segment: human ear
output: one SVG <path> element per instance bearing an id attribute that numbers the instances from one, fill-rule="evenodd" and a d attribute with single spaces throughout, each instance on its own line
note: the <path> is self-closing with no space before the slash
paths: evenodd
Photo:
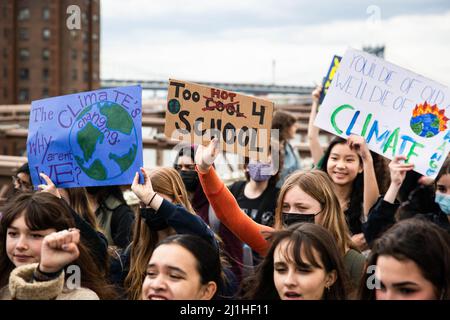
<path id="1" fill-rule="evenodd" d="M 325 285 L 328 289 L 330 287 L 336 282 L 337 278 L 337 274 L 336 270 L 333 270 L 326 275 Z"/>
<path id="2" fill-rule="evenodd" d="M 204 287 L 200 290 L 204 291 L 201 293 L 200 300 L 211 300 L 217 290 L 217 284 L 213 281 L 209 281 L 209 282 L 201 287 Z"/>

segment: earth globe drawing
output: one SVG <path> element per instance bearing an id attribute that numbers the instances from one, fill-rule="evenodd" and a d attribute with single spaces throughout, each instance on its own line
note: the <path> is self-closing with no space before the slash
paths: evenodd
<path id="1" fill-rule="evenodd" d="M 137 154 L 138 138 L 135 126 L 133 120 L 127 110 L 117 103 L 106 101 L 95 103 L 85 108 L 76 118 L 71 128 L 69 142 L 72 153 L 77 163 L 85 174 L 92 179 L 100 181 L 113 179 L 118 177 L 124 173 L 134 163 Z"/>
<path id="2" fill-rule="evenodd" d="M 445 116 L 445 109 L 439 109 L 436 104 L 432 106 L 426 102 L 423 104 L 419 104 L 413 109 L 413 113 L 410 122 L 410 126 L 413 132 L 417 135 L 421 137 L 429 138 L 433 137 L 437 135 L 441 132 L 446 130 L 447 128 L 446 124 L 449 119 Z"/>

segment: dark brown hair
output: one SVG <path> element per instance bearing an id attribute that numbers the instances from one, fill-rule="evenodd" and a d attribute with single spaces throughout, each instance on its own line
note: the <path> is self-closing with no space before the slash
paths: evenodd
<path id="1" fill-rule="evenodd" d="M 434 286 L 436 295 L 439 299 L 450 300 L 450 235 L 441 228 L 435 224 L 422 218 L 417 217 L 403 220 L 398 222 L 379 238 L 374 243 L 368 261 L 368 266 L 375 266 L 379 256 L 384 255 L 393 257 L 398 260 L 412 260 L 419 268 L 424 278 L 431 282 Z M 366 272 L 360 286 L 359 297 L 365 300 L 375 300 L 375 289 L 369 289 L 367 284 L 371 274 Z"/>
<path id="2" fill-rule="evenodd" d="M 273 278 L 274 272 L 274 252 L 281 242 L 287 239 L 290 243 L 285 254 L 287 258 L 293 259 L 296 265 L 302 266 L 307 263 L 319 268 L 323 268 L 326 273 L 336 271 L 337 278 L 333 285 L 328 290 L 324 290 L 323 299 L 330 300 L 347 299 L 349 296 L 349 284 L 347 274 L 345 270 L 341 254 L 332 235 L 322 226 L 310 223 L 301 223 L 290 226 L 289 228 L 271 233 L 268 240 L 272 242 L 267 254 L 264 259 L 258 267 L 254 275 L 249 278 L 245 283 L 243 288 L 245 292 L 244 298 L 249 299 L 260 299 L 279 300 L 280 298 L 275 286 Z M 320 262 L 315 258 L 314 251 L 318 253 Z M 301 256 L 301 252 L 305 253 L 306 263 Z"/>
<path id="3" fill-rule="evenodd" d="M 2 214 L 0 222 L 0 287 L 7 285 L 10 273 L 15 267 L 8 257 L 6 249 L 7 228 L 18 218 L 23 215 L 28 228 L 32 230 L 43 230 L 53 228 L 59 231 L 76 227 L 74 220 L 67 205 L 64 201 L 48 193 L 40 192 L 34 193 L 21 193 L 9 201 L 1 210 Z M 92 290 L 102 299 L 112 299 L 116 297 L 116 293 L 106 281 L 105 276 L 98 268 L 94 261 L 96 259 L 86 246 L 82 239 L 78 246 L 80 254 L 78 258 L 74 263 L 79 266 L 82 274 L 81 281 L 81 286 Z"/>

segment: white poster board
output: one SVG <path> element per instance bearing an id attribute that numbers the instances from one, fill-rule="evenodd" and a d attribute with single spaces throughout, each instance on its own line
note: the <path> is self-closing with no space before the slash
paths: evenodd
<path id="1" fill-rule="evenodd" d="M 408 162 L 416 164 L 414 170 L 424 175 L 435 178 L 439 171 L 450 149 L 450 132 L 447 125 L 450 115 L 450 91 L 448 87 L 364 52 L 352 49 L 348 49 L 342 59 L 315 121 L 315 125 L 336 135 L 346 138 L 351 134 L 356 134 L 364 137 L 370 149 L 390 159 L 397 155 L 405 155 Z"/>

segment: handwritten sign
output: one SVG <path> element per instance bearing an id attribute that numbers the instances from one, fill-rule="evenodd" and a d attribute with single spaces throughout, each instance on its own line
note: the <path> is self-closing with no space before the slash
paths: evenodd
<path id="1" fill-rule="evenodd" d="M 142 105 L 141 101 L 142 91 L 140 86 L 128 86 L 73 94 L 34 101 L 31 106 L 27 144 L 27 152 L 33 185 L 45 183 L 38 173 L 46 173 L 58 187 L 74 187 L 131 184 L 135 173 L 143 165 L 142 148 Z"/>
<path id="2" fill-rule="evenodd" d="M 323 81 L 321 94 L 319 100 L 319 104 L 322 104 L 325 96 L 330 86 L 336 72 L 339 66 L 340 62 L 342 58 L 339 56 L 335 55 L 333 58 L 326 76 Z"/>
<path id="3" fill-rule="evenodd" d="M 366 53 L 349 48 L 343 57 L 315 121 L 315 125 L 334 134 L 345 138 L 352 134 L 363 136 L 366 140 L 370 149 L 390 159 L 397 155 L 406 155 L 407 161 L 415 164 L 415 171 L 427 176 L 435 178 L 449 151 L 450 145 L 450 132 L 448 128 L 448 121 L 450 117 L 450 91 L 448 87 Z"/>
<path id="4" fill-rule="evenodd" d="M 228 91 L 178 80 L 170 79 L 169 83 L 166 116 L 165 135 L 169 138 L 188 142 L 192 144 L 208 144 L 214 135 L 220 138 L 222 150 L 247 156 L 256 160 L 267 161 L 270 141 L 270 133 L 273 110 L 274 106 L 272 102 L 249 96 L 243 95 Z"/>

